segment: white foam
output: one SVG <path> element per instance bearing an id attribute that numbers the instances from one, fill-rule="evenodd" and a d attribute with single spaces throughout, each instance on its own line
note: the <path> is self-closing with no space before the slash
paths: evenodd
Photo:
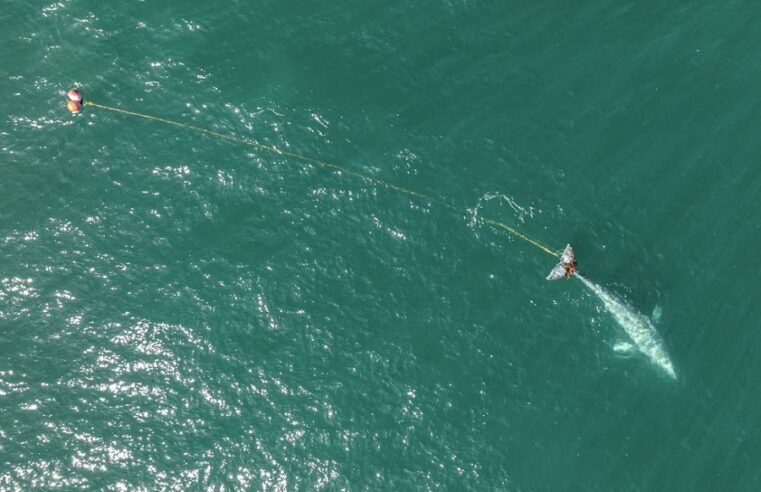
<path id="1" fill-rule="evenodd" d="M 521 206 L 516 200 L 509 196 L 501 193 L 486 193 L 479 198 L 475 207 L 467 209 L 471 214 L 471 226 L 475 225 L 478 221 L 478 217 L 481 210 L 485 204 L 494 200 L 501 204 L 506 203 L 513 211 L 515 216 L 521 223 L 525 223 L 527 218 L 530 219 L 534 217 L 535 212 L 534 208 L 529 206 L 527 207 Z"/>
<path id="2" fill-rule="evenodd" d="M 635 347 L 632 343 L 628 342 L 618 342 L 613 346 L 613 350 L 616 352 L 621 353 L 627 353 L 635 349 Z"/>
<path id="3" fill-rule="evenodd" d="M 590 281 L 577 273 L 576 276 L 602 301 L 605 307 L 624 330 L 640 352 L 646 356 L 670 376 L 675 379 L 676 373 L 672 363 L 654 326 L 650 319 L 639 313 L 620 299 L 600 286 Z"/>

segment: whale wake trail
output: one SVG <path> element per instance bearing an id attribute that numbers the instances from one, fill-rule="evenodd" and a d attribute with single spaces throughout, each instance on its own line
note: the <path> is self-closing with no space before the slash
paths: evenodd
<path id="1" fill-rule="evenodd" d="M 676 373 L 670 358 L 665 349 L 658 333 L 650 319 L 635 310 L 622 300 L 602 287 L 576 273 L 577 277 L 601 300 L 607 310 L 635 344 L 636 348 L 671 377 L 676 379 Z"/>

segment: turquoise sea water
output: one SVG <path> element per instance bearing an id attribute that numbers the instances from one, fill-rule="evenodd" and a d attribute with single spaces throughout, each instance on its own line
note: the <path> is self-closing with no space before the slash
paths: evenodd
<path id="1" fill-rule="evenodd" d="M 0 11 L 0 89 L 4 95 L 0 130 L 0 489 L 228 490 L 759 490 L 761 445 L 759 249 L 760 150 L 761 6 L 754 2 L 502 2 L 494 1 L 344 2 L 109 2 L 66 0 L 58 2 L 4 2 Z M 183 129 L 88 107 L 78 116 L 66 112 L 64 92 L 74 85 L 98 103 L 144 112 L 318 158 L 434 197 L 518 229 L 557 251 L 572 242 L 584 275 L 653 323 L 675 368 L 675 380 L 638 351 L 620 350 L 631 339 L 601 299 L 579 281 L 544 281 L 555 260 L 537 248 L 473 218 L 362 179 Z"/>

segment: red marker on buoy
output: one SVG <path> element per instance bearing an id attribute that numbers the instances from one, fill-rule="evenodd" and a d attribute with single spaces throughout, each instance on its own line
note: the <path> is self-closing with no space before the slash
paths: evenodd
<path id="1" fill-rule="evenodd" d="M 68 100 L 67 105 L 68 110 L 73 113 L 77 113 L 81 110 L 83 102 L 83 97 L 80 91 L 75 88 L 71 88 L 67 93 Z"/>
<path id="2" fill-rule="evenodd" d="M 73 88 L 68 91 L 67 95 L 69 99 L 70 100 L 75 102 L 80 103 L 84 100 L 81 93 L 78 89 L 74 88 Z"/>

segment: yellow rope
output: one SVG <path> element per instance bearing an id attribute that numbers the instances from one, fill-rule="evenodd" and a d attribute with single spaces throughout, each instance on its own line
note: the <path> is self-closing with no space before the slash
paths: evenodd
<path id="1" fill-rule="evenodd" d="M 159 117 L 96 103 L 88 100 L 84 102 L 85 106 L 89 106 L 113 112 L 157 122 L 202 133 L 225 140 L 243 145 L 254 147 L 258 149 L 310 163 L 370 182 L 429 202 L 465 216 L 469 215 L 468 211 L 456 207 L 446 202 L 431 196 L 358 172 L 337 164 L 323 161 L 297 153 L 281 150 L 273 146 L 262 144 L 252 140 L 244 139 L 203 128 Z M 488 218 L 479 219 L 484 223 L 503 230 L 516 237 L 525 241 L 552 256 L 560 258 L 560 254 L 552 250 L 538 241 L 523 234 L 503 223 Z"/>

